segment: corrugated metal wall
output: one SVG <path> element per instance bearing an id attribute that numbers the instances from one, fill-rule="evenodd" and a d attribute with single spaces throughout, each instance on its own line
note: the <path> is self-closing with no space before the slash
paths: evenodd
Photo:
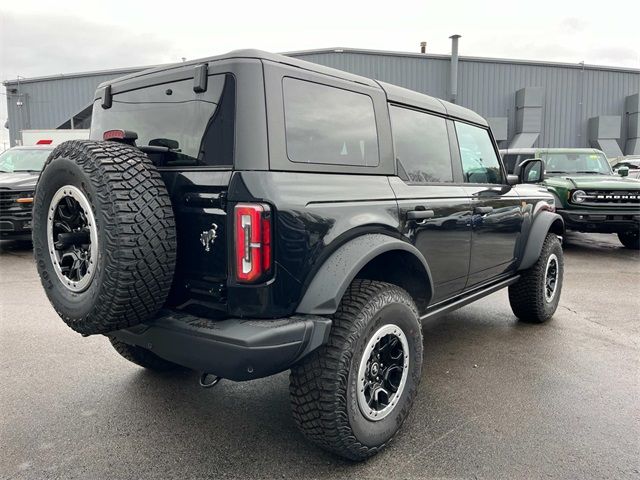
<path id="1" fill-rule="evenodd" d="M 622 117 L 620 145 L 623 149 L 626 133 L 624 105 L 625 97 L 640 91 L 640 73 L 615 69 L 558 65 L 462 58 L 459 63 L 458 103 L 473 110 L 486 117 L 508 117 L 509 140 L 515 135 L 515 94 L 520 88 L 534 86 L 544 88 L 543 123 L 542 131 L 536 145 L 543 147 L 589 147 L 587 132 L 588 118 L 600 115 L 618 115 Z M 441 56 L 419 56 L 392 55 L 380 53 L 345 52 L 295 53 L 291 56 L 395 84 L 447 100 L 449 96 L 449 58 Z"/>
<path id="2" fill-rule="evenodd" d="M 48 129 L 57 128 L 74 115 L 78 113 L 92 103 L 96 87 L 103 82 L 140 69 L 134 70 L 94 75 L 53 78 L 32 81 L 28 79 L 19 83 L 12 82 L 6 85 L 10 140 L 12 146 L 16 144 L 16 140 L 20 138 L 20 131 L 24 129 Z M 16 89 L 18 93 L 12 93 L 12 89 Z"/>
<path id="3" fill-rule="evenodd" d="M 590 117 L 601 115 L 618 115 L 622 117 L 620 145 L 623 149 L 626 133 L 624 106 L 625 96 L 640 92 L 640 75 L 638 71 L 537 63 L 461 57 L 459 65 L 458 103 L 474 110 L 486 117 L 508 117 L 509 141 L 515 135 L 515 92 L 530 85 L 544 88 L 543 127 L 536 145 L 546 147 L 588 146 L 587 124 Z M 445 99 L 449 98 L 449 57 L 442 55 L 395 55 L 385 52 L 346 50 L 341 52 L 329 51 L 301 52 L 288 54 L 298 58 L 381 80 Z M 90 104 L 97 84 L 130 72 L 118 71 L 86 76 L 73 76 L 34 81 L 26 80 L 19 85 L 24 104 L 18 108 L 15 94 L 8 93 L 9 118 L 12 146 L 23 128 L 56 128 Z M 13 83 L 6 88 L 17 88 Z"/>

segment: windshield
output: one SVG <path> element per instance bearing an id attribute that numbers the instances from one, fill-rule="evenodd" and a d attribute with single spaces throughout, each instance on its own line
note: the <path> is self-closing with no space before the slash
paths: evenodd
<path id="1" fill-rule="evenodd" d="M 611 175 L 611 168 L 607 160 L 603 154 L 592 152 L 586 152 L 582 153 L 576 152 L 566 152 L 562 153 L 543 153 L 540 156 L 545 163 L 546 174 L 594 174 Z"/>
<path id="2" fill-rule="evenodd" d="M 10 149 L 0 154 L 0 172 L 10 173 L 14 172 L 29 171 L 38 172 L 42 170 L 44 163 L 52 150 L 46 149 Z"/>

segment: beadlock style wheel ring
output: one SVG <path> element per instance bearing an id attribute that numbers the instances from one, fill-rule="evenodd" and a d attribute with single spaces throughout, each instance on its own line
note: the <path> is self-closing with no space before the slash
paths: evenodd
<path id="1" fill-rule="evenodd" d="M 557 256 L 555 254 L 551 254 L 548 259 L 546 265 L 544 279 L 545 299 L 547 303 L 551 302 L 554 298 L 556 293 L 559 274 L 559 265 Z"/>
<path id="2" fill-rule="evenodd" d="M 54 270 L 58 278 L 67 289 L 75 293 L 81 292 L 87 289 L 95 275 L 98 253 L 98 233 L 95 219 L 89 202 L 81 190 L 74 186 L 67 185 L 60 188 L 54 195 L 47 211 L 47 235 L 48 249 Z"/>
<path id="3" fill-rule="evenodd" d="M 358 370 L 357 393 L 358 405 L 362 414 L 369 420 L 374 421 L 381 420 L 390 414 L 401 398 L 407 380 L 409 364 L 409 347 L 407 339 L 401 328 L 397 325 L 387 324 L 374 333 L 365 348 Z"/>

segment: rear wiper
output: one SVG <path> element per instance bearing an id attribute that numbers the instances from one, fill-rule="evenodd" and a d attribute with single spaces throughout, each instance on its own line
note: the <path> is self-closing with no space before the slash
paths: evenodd
<path id="1" fill-rule="evenodd" d="M 24 172 L 35 173 L 39 173 L 40 171 L 41 170 L 27 169 L 17 169 L 12 171 L 14 172 L 12 173 L 19 172 Z"/>

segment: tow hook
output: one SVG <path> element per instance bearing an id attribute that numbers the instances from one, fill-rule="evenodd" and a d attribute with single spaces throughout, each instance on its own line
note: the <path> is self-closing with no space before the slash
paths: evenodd
<path id="1" fill-rule="evenodd" d="M 208 373 L 202 373 L 199 380 L 199 385 L 204 388 L 211 388 L 217 385 L 222 378 L 212 374 Z"/>

